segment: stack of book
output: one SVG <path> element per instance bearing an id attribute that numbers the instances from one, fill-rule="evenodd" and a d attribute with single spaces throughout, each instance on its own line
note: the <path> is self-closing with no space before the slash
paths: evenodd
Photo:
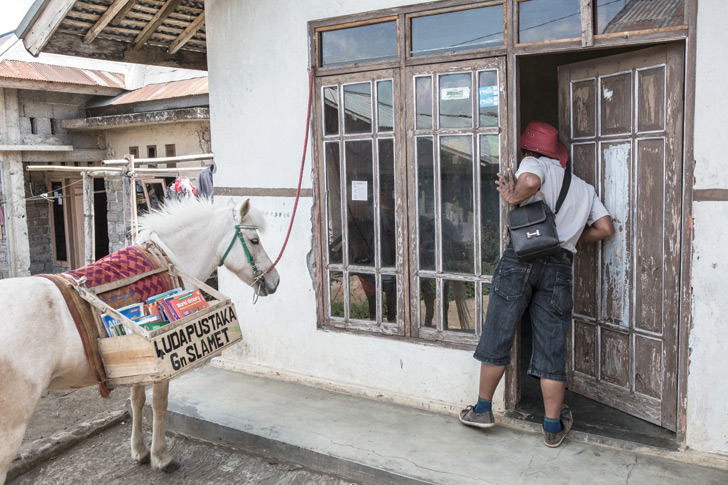
<path id="1" fill-rule="evenodd" d="M 209 305 L 199 290 L 185 291 L 179 288 L 150 297 L 145 303 L 136 303 L 116 310 L 147 330 L 154 330 L 174 321 L 184 318 L 198 311 L 208 307 Z M 131 334 L 131 330 L 126 327 L 108 314 L 102 314 L 102 320 L 107 331 L 108 336 L 112 337 Z"/>

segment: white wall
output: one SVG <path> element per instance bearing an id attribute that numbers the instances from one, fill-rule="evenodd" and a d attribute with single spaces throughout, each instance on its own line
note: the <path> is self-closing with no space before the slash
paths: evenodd
<path id="1" fill-rule="evenodd" d="M 687 445 L 694 449 L 728 454 L 728 380 L 725 373 L 728 368 L 728 334 L 726 323 L 728 312 L 728 300 L 725 296 L 728 270 L 728 233 L 723 222 L 728 220 L 728 202 L 703 202 L 693 203 L 694 232 L 693 241 L 694 248 L 691 281 L 693 291 L 692 312 L 693 319 L 689 343 L 690 347 L 687 404 Z M 728 123 L 728 95 L 726 91 L 728 76 L 728 62 L 725 57 L 715 55 L 717 46 L 725 46 L 728 40 L 723 20 L 725 16 L 725 3 L 719 0 L 700 0 L 698 16 L 695 105 L 695 190 L 710 189 L 728 189 L 728 176 L 725 140 Z"/>
<path id="2" fill-rule="evenodd" d="M 295 188 L 299 174 L 308 96 L 309 43 L 307 21 L 419 2 L 397 2 L 382 0 L 338 2 L 269 0 L 265 2 L 250 0 L 242 1 L 206 0 L 211 121 L 214 151 L 219 162 L 216 184 L 231 187 Z M 352 392 L 436 408 L 457 409 L 476 401 L 478 366 L 470 351 L 447 349 L 399 339 L 378 338 L 317 329 L 315 292 L 306 261 L 312 248 L 311 197 L 300 202 L 291 239 L 279 267 L 281 283 L 277 294 L 259 300 L 253 307 L 251 290 L 227 274 L 220 275 L 220 288 L 234 299 L 243 328 L 244 343 L 225 354 L 222 365 L 242 370 L 310 382 Z M 253 198 L 253 204 L 268 213 L 268 231 L 261 240 L 273 259 L 282 245 L 290 217 L 274 217 L 277 213 L 291 214 L 293 198 Z M 303 187 L 310 188 L 312 183 L 311 148 L 309 144 Z M 502 390 L 496 396 L 496 409 L 502 409 Z"/>
<path id="3" fill-rule="evenodd" d="M 139 146 L 139 157 L 146 157 L 148 145 L 157 145 L 157 157 L 165 157 L 165 144 L 176 144 L 176 156 L 209 153 L 210 147 L 210 132 L 209 121 L 192 121 L 145 126 L 109 129 L 104 132 L 108 152 L 107 156 L 114 158 L 122 158 L 127 154 L 131 146 Z"/>

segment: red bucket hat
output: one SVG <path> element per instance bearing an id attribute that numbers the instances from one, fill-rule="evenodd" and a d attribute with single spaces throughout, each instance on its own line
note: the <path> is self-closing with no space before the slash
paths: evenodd
<path id="1" fill-rule="evenodd" d="M 565 169 L 568 159 L 568 153 L 566 149 L 558 140 L 558 131 L 553 127 L 546 123 L 538 121 L 531 121 L 526 128 L 521 137 L 521 148 L 525 150 L 533 151 L 560 161 L 561 166 Z"/>

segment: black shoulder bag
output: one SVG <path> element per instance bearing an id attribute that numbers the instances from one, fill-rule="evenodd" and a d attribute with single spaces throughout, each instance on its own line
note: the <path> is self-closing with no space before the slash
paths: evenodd
<path id="1" fill-rule="evenodd" d="M 554 212 L 541 200 L 513 209 L 508 215 L 510 239 L 519 262 L 527 262 L 540 258 L 558 254 L 560 249 L 560 242 L 555 223 L 555 217 L 564 201 L 570 186 L 571 178 L 570 166 L 568 164 L 565 171 L 561 189 Z"/>

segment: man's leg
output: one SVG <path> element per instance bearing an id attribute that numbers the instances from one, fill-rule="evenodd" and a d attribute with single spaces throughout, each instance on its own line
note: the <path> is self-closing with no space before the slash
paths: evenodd
<path id="1" fill-rule="evenodd" d="M 497 366 L 481 363 L 479 391 L 479 397 L 488 401 L 492 401 L 495 390 L 503 375 L 505 370 L 505 366 Z"/>
<path id="2" fill-rule="evenodd" d="M 544 403 L 545 413 L 546 418 L 555 419 L 560 419 L 562 407 L 564 401 L 565 387 L 565 382 L 556 381 L 544 378 L 541 378 L 540 380 Z"/>
<path id="3" fill-rule="evenodd" d="M 528 373 L 540 378 L 544 405 L 545 416 L 544 420 L 545 444 L 550 447 L 559 446 L 569 431 L 573 422 L 573 417 L 568 407 L 563 404 L 565 391 L 567 350 L 566 344 L 571 321 L 572 301 L 572 273 L 570 259 L 550 257 L 545 262 L 544 272 L 533 295 L 530 307 L 533 333 L 533 351 Z"/>
<path id="4" fill-rule="evenodd" d="M 531 295 L 531 288 L 528 283 L 531 265 L 518 262 L 511 248 L 507 248 L 493 277 L 486 316 L 480 340 L 473 357 L 481 362 L 478 396 L 478 401 L 475 406 L 469 406 L 462 410 L 459 416 L 461 422 L 467 425 L 484 428 L 493 426 L 492 403 L 493 394 L 505 371 L 505 367 L 510 361 L 510 351 L 517 328 Z"/>

